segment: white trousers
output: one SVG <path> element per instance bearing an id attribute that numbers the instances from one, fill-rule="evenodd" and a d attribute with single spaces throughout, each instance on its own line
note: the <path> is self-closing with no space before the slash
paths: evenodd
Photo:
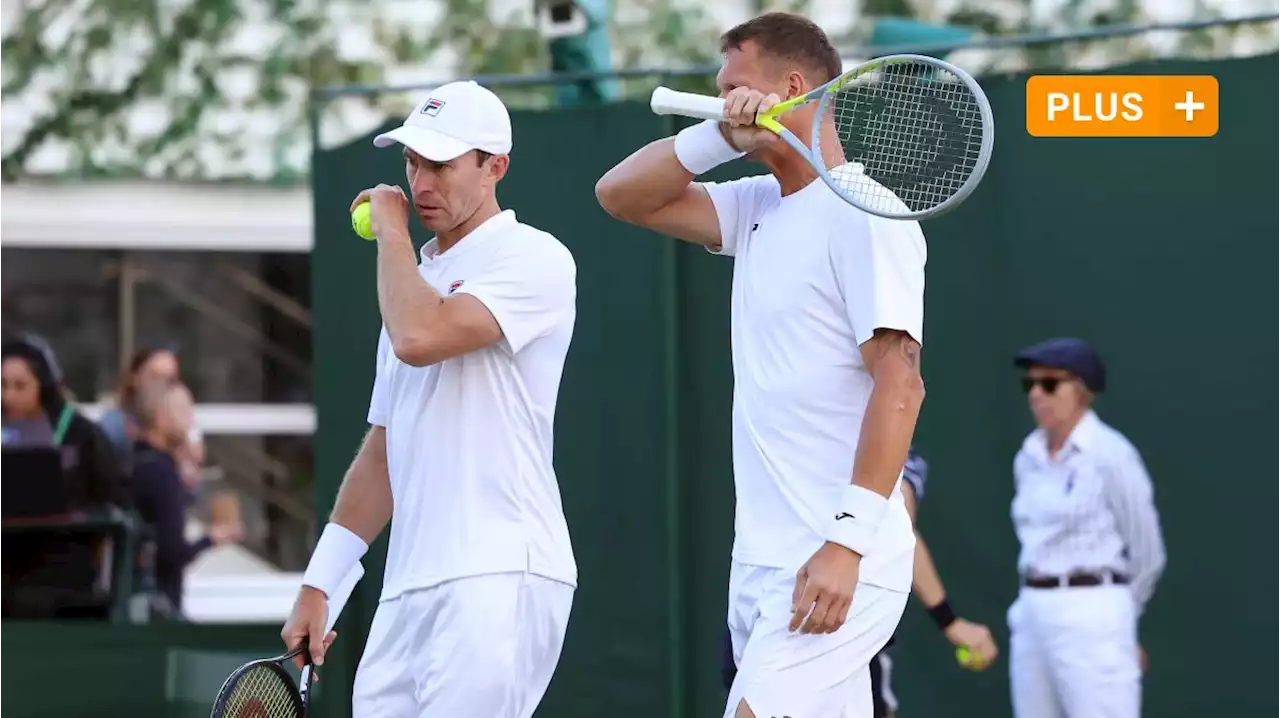
<path id="1" fill-rule="evenodd" d="M 1008 612 L 1010 635 L 1009 667 L 1014 718 L 1140 718 L 1141 674 L 1139 663 L 1136 608 L 1129 590 L 1123 586 L 1105 586 L 1039 589 L 1024 588 Z"/>
<path id="2" fill-rule="evenodd" d="M 568 622 L 574 589 L 569 585 L 527 573 L 501 573 L 453 580 L 427 589 L 411 591 L 379 604 L 354 682 L 352 707 L 354 718 L 530 718 L 546 691 L 559 659 Z"/>
<path id="3" fill-rule="evenodd" d="M 856 587 L 853 602 L 844 625 L 832 634 L 803 634 L 789 631 L 795 571 L 746 565 L 735 561 L 731 568 L 728 619 L 737 671 L 723 716 L 732 718 L 743 699 L 758 718 L 872 718 L 872 703 L 869 663 L 895 632 L 909 595 L 860 582 Z"/>

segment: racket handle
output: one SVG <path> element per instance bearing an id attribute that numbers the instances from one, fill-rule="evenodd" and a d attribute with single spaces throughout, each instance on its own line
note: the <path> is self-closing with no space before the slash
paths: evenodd
<path id="1" fill-rule="evenodd" d="M 677 91 L 664 87 L 658 87 L 653 92 L 651 98 L 651 110 L 658 115 L 677 115 L 686 117 L 710 120 L 719 120 L 723 118 L 725 103 L 722 98 Z"/>
<path id="2" fill-rule="evenodd" d="M 333 629 L 355 586 L 363 575 L 364 571 L 362 565 L 358 562 L 344 577 L 328 600 L 328 617 L 323 635 L 327 635 Z M 303 668 L 299 680 L 299 694 L 305 709 L 309 704 L 309 696 L 313 675 L 313 668 L 309 661 Z"/>

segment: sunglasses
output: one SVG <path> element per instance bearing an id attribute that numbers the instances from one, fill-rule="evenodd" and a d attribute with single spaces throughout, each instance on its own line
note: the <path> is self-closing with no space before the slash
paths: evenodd
<path id="1" fill-rule="evenodd" d="M 1047 394 L 1054 394 L 1060 385 L 1071 381 L 1067 378 L 1053 377 L 1038 378 L 1024 377 L 1021 380 L 1021 386 L 1024 393 L 1028 393 L 1037 385 Z"/>

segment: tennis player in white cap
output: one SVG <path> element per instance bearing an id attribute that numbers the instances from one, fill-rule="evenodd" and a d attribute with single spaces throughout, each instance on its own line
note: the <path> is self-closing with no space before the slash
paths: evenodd
<path id="1" fill-rule="evenodd" d="M 517 221 L 513 211 L 500 209 L 495 190 L 508 168 L 512 139 L 510 118 L 500 98 L 474 82 L 455 82 L 433 90 L 400 127 L 375 138 L 376 147 L 402 146 L 410 198 L 392 184 L 361 191 L 352 206 L 369 200 L 377 246 L 377 290 L 383 323 L 368 419 L 371 427 L 340 488 L 334 510 L 315 549 L 282 638 L 292 647 L 306 640 L 317 664 L 334 635 L 322 636 L 327 610 L 326 599 L 390 520 L 391 533 L 381 597 L 353 688 L 353 714 L 362 718 L 529 718 L 544 695 L 559 659 L 576 583 L 576 568 L 552 462 L 552 430 L 560 380 L 575 321 L 576 265 L 569 251 L 553 236 Z M 407 226 L 413 214 L 434 236 L 416 257 Z"/>

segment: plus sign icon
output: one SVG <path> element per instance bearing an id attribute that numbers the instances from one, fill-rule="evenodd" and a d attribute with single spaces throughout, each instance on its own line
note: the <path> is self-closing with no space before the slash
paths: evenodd
<path id="1" fill-rule="evenodd" d="M 1174 104 L 1174 108 L 1185 113 L 1185 121 L 1192 122 L 1197 111 L 1201 111 L 1205 109 L 1205 103 L 1195 99 L 1195 95 L 1193 91 L 1189 90 L 1185 93 L 1185 99 L 1180 102 Z"/>

